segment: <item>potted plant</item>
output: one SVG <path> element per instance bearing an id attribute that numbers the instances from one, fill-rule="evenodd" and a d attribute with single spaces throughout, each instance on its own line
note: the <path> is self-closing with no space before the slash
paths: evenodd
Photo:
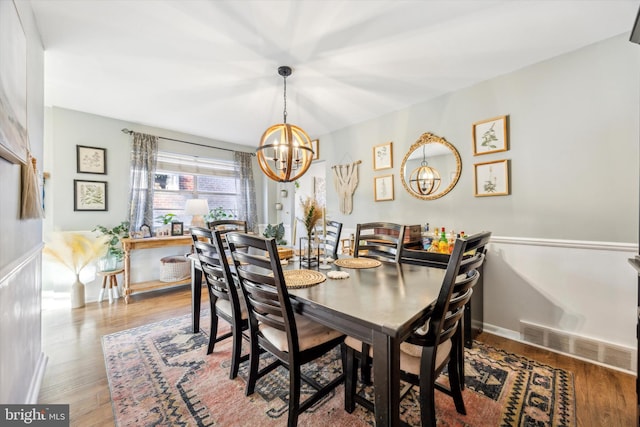
<path id="1" fill-rule="evenodd" d="M 162 221 L 164 225 L 166 225 L 170 224 L 177 215 L 173 213 L 166 213 L 168 214 L 160 215 L 155 219 Z"/>
<path id="2" fill-rule="evenodd" d="M 124 237 L 128 237 L 130 224 L 129 221 L 122 221 L 119 225 L 109 228 L 99 225 L 91 231 L 100 233 L 97 235 L 105 238 L 105 244 L 107 247 L 106 255 L 101 259 L 99 267 L 101 271 L 111 271 L 117 269 L 119 263 L 123 260 L 124 252 L 121 245 L 120 239 Z"/>
<path id="3" fill-rule="evenodd" d="M 210 212 L 204 216 L 205 220 L 208 222 L 216 221 L 228 218 L 230 219 L 234 217 L 230 210 L 226 209 L 221 206 L 210 210 Z"/>
<path id="4" fill-rule="evenodd" d="M 267 225 L 262 235 L 267 238 L 275 238 L 277 245 L 286 245 L 287 241 L 283 239 L 285 233 L 285 229 L 283 223 L 279 223 L 278 225 L 270 225 L 272 224 Z"/>

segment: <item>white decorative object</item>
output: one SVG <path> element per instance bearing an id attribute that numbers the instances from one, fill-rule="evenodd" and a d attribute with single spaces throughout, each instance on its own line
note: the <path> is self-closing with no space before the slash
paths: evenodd
<path id="1" fill-rule="evenodd" d="M 333 279 L 344 279 L 349 278 L 349 273 L 344 271 L 329 271 L 331 272 L 327 272 L 327 277 Z"/>
<path id="2" fill-rule="evenodd" d="M 334 175 L 334 185 L 339 197 L 340 207 L 340 211 L 344 214 L 351 214 L 353 207 L 352 197 L 358 184 L 358 165 L 362 161 L 357 161 L 350 164 L 342 165 L 337 165 L 332 167 Z"/>

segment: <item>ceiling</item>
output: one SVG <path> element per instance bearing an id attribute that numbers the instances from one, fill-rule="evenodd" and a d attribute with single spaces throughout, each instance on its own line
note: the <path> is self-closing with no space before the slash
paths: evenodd
<path id="1" fill-rule="evenodd" d="M 392 112 L 562 54 L 619 34 L 630 34 L 638 9 L 638 0 L 471 1 L 329 0 L 201 0 L 173 1 L 149 0 L 31 0 L 45 50 L 45 104 L 243 145 L 257 146 L 264 129 L 283 120 L 283 79 L 277 73 L 278 65 L 290 65 L 294 71 L 287 81 L 287 122 L 303 127 L 312 138 Z"/>

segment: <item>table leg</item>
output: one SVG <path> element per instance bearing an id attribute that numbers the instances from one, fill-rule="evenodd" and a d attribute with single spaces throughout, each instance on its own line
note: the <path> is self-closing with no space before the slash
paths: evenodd
<path id="1" fill-rule="evenodd" d="M 400 393 L 399 344 L 398 340 L 379 331 L 373 331 L 373 346 L 375 353 L 373 360 L 374 386 L 375 398 L 375 412 L 376 426 L 387 426 L 394 427 L 400 425 L 399 412 Z"/>
<path id="2" fill-rule="evenodd" d="M 191 279 L 192 301 L 192 329 L 193 333 L 199 333 L 200 316 L 201 304 L 202 282 L 202 271 L 196 267 L 196 262 L 192 260 L 191 263 Z"/>
<path id="3" fill-rule="evenodd" d="M 124 250 L 124 272 L 123 276 L 124 276 L 123 290 L 125 302 L 127 305 L 129 302 L 129 296 L 132 292 L 130 288 L 130 250 L 128 246 L 127 246 L 123 248 Z"/>

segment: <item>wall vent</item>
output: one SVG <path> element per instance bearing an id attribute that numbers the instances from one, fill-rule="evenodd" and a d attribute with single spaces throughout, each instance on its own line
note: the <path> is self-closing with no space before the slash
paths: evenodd
<path id="1" fill-rule="evenodd" d="M 633 349 L 576 335 L 523 321 L 520 321 L 520 333 L 521 339 L 525 342 L 544 347 L 563 353 L 599 363 L 631 372 L 636 372 L 637 352 Z"/>

